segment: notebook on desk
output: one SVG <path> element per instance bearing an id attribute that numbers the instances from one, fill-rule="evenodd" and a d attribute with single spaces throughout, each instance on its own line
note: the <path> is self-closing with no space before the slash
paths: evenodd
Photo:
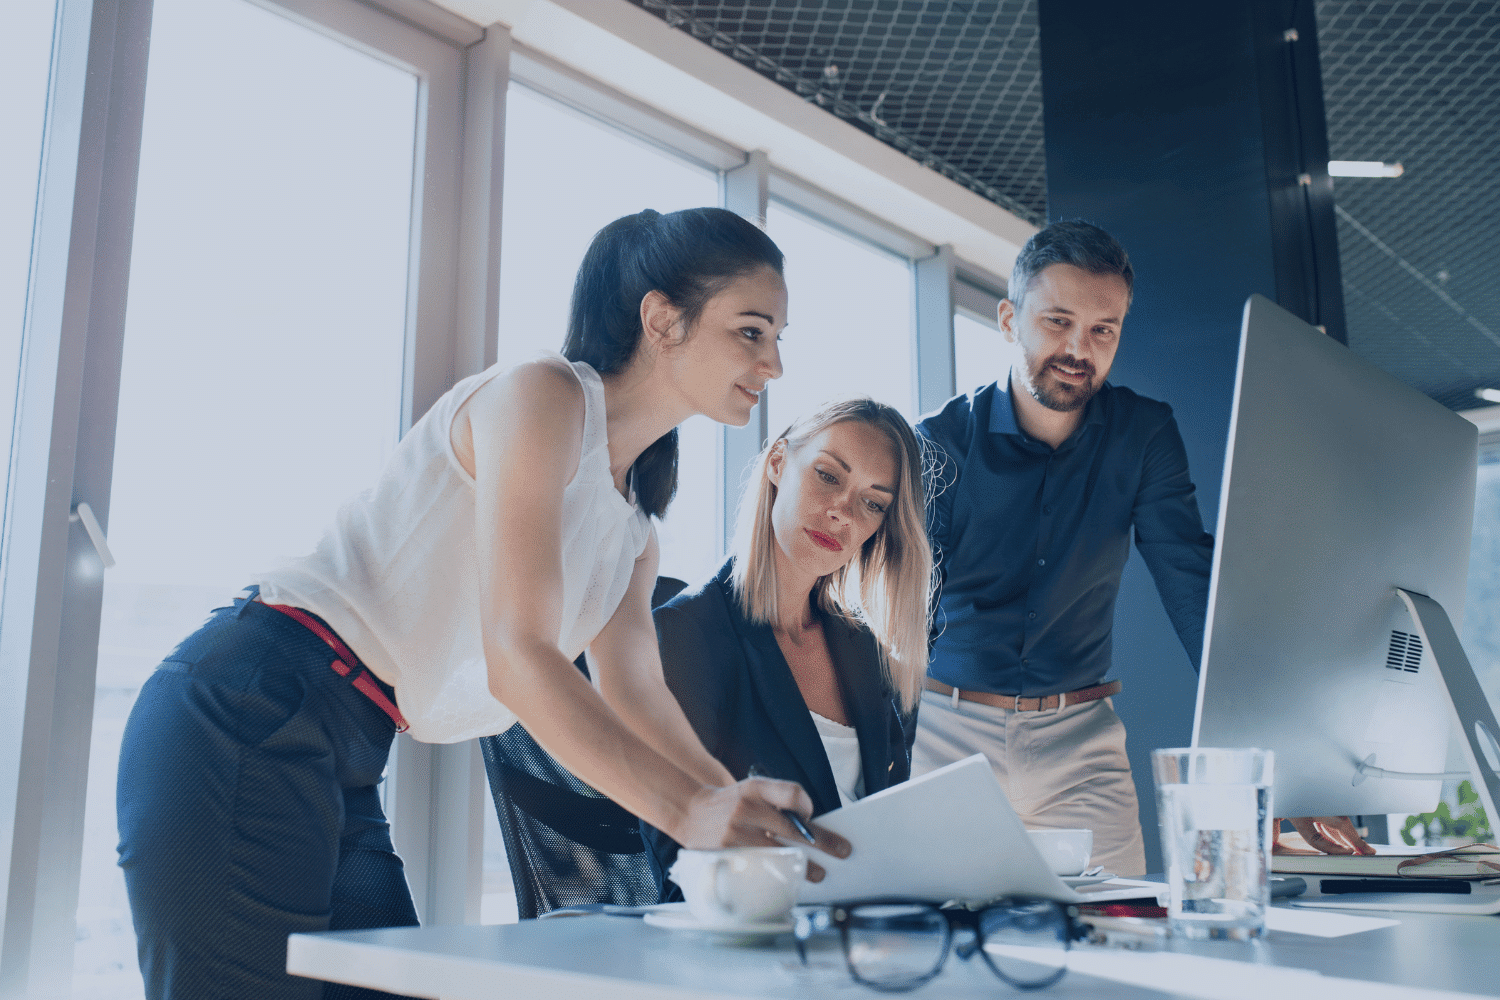
<path id="1" fill-rule="evenodd" d="M 1308 889 L 1303 895 L 1289 901 L 1289 905 L 1302 907 L 1484 915 L 1500 914 L 1500 885 L 1488 885 L 1481 883 L 1460 883 L 1468 888 L 1468 892 L 1357 892 L 1324 892 L 1322 883 L 1326 880 L 1308 875 Z M 1346 882 L 1355 880 L 1329 878 L 1328 882 Z"/>
<path id="2" fill-rule="evenodd" d="M 1500 849 L 1487 845 L 1474 845 L 1467 847 L 1444 851 L 1420 847 L 1389 848 L 1377 847 L 1377 855 L 1275 855 L 1272 859 L 1272 870 L 1279 873 L 1355 877 L 1406 877 L 1485 880 L 1500 878 Z"/>
<path id="3" fill-rule="evenodd" d="M 1434 852 L 1421 848 L 1377 848 L 1378 855 L 1279 855 L 1273 858 L 1273 871 L 1301 874 L 1309 887 L 1297 905 L 1354 909 L 1384 909 L 1414 912 L 1500 914 L 1500 850 L 1482 844 L 1454 851 Z"/>

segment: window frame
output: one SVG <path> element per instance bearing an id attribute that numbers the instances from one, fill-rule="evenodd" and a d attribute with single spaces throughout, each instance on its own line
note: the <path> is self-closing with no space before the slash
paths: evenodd
<path id="1" fill-rule="evenodd" d="M 954 379 L 952 355 L 953 247 L 938 247 L 876 217 L 862 209 L 773 167 L 769 174 L 767 207 L 773 202 L 827 232 L 907 265 L 912 305 L 907 325 L 912 379 L 910 398 L 918 414 L 929 411 L 951 396 Z M 765 397 L 773 395 L 777 388 L 774 382 L 767 386 Z"/>

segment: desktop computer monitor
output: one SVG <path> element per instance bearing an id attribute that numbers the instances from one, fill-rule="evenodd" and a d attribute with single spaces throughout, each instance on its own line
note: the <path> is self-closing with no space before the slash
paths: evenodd
<path id="1" fill-rule="evenodd" d="M 1258 294 L 1246 303 L 1219 515 L 1192 745 L 1261 747 L 1275 750 L 1275 811 L 1282 816 L 1421 812 L 1436 806 L 1451 735 L 1458 734 L 1491 817 L 1500 791 L 1494 717 L 1453 634 L 1464 605 L 1476 479 L 1477 430 L 1473 424 L 1390 376 Z"/>

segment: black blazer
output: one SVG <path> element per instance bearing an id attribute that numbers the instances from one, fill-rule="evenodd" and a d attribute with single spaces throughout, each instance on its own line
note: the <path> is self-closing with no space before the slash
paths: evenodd
<path id="1" fill-rule="evenodd" d="M 746 778 L 753 763 L 769 776 L 799 782 L 812 798 L 815 816 L 840 807 L 840 798 L 822 741 L 769 624 L 747 621 L 733 595 L 730 561 L 702 587 L 681 594 L 654 612 L 666 680 L 705 747 L 738 779 Z M 866 796 L 909 778 L 916 718 L 901 712 L 899 698 L 882 679 L 876 640 L 868 630 L 828 615 L 821 620 L 850 719 L 859 737 Z M 648 841 L 663 872 L 675 858 L 678 845 L 661 832 L 643 825 Z"/>

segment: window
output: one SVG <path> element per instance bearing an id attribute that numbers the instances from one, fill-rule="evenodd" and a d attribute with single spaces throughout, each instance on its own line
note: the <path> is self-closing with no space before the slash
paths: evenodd
<path id="1" fill-rule="evenodd" d="M 499 361 L 507 366 L 526 359 L 539 349 L 559 350 L 564 339 L 573 280 L 593 234 L 610 221 L 649 208 L 664 212 L 718 204 L 717 176 L 582 115 L 534 91 L 513 83 L 509 89 L 506 122 L 505 200 L 503 213 Z"/>
<path id="2" fill-rule="evenodd" d="M 962 313 L 956 313 L 954 319 L 954 349 L 957 392 L 963 393 L 1005 378 L 1013 361 L 1019 359 L 1021 353 L 1015 346 L 1005 341 L 996 326 L 980 322 Z"/>
<path id="3" fill-rule="evenodd" d="M 0 470 L 0 511 L 4 511 L 16 388 L 22 356 L 23 325 L 27 314 L 27 292 L 37 196 L 55 6 L 47 1 L 14 5 L 5 12 L 6 30 L 0 33 L 0 80 L 7 98 L 0 102 L 0 135 L 6 136 L 4 153 L 0 155 L 0 455 L 5 457 L 5 468 Z"/>
<path id="4" fill-rule="evenodd" d="M 612 220 L 650 208 L 662 213 L 719 204 L 717 174 L 634 139 L 524 87 L 511 84 L 507 105 L 505 183 L 502 244 L 499 362 L 509 365 L 522 361 L 541 349 L 560 350 L 565 335 L 572 284 L 585 251 L 595 233 Z M 692 581 L 714 568 L 714 490 L 717 447 L 716 427 L 705 417 L 688 420 L 679 431 L 680 467 L 678 499 L 658 528 L 662 574 Z"/>
<path id="5" fill-rule="evenodd" d="M 137 997 L 141 990 L 129 910 L 115 856 L 114 784 L 123 725 L 141 684 L 176 643 L 247 583 L 250 573 L 311 549 L 342 500 L 371 484 L 400 432 L 417 85 L 415 76 L 243 0 L 155 0 L 116 442 L 109 541 L 118 562 L 105 579 L 75 967 L 75 997 Z"/>
<path id="6" fill-rule="evenodd" d="M 895 407 L 912 420 L 916 415 L 912 369 L 912 278 L 910 261 L 829 229 L 791 207 L 774 201 L 768 211 L 767 230 L 786 256 L 785 272 L 788 288 L 788 323 L 782 342 L 783 377 L 771 383 L 768 392 L 768 425 L 771 438 L 827 401 L 865 394 Z"/>

